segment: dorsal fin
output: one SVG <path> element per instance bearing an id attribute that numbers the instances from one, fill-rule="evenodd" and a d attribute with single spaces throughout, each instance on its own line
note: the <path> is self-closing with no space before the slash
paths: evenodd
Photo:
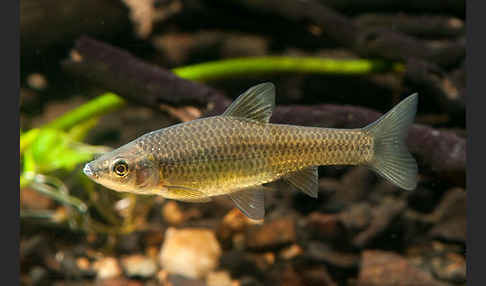
<path id="1" fill-rule="evenodd" d="M 260 186 L 255 187 L 246 188 L 230 194 L 229 196 L 241 212 L 250 218 L 256 220 L 263 219 L 265 211 L 264 206 L 264 194 L 263 192 L 264 188 Z"/>
<path id="2" fill-rule="evenodd" d="M 247 90 L 236 99 L 226 110 L 221 116 L 228 116 L 246 118 L 252 119 L 263 122 L 268 123 L 275 105 L 275 87 L 273 83 L 268 82 L 253 86 Z"/>
<path id="3" fill-rule="evenodd" d="M 306 194 L 316 199 L 318 195 L 319 184 L 318 186 L 318 169 L 315 165 L 311 167 L 308 167 L 292 173 L 284 177 L 285 180 Z"/>

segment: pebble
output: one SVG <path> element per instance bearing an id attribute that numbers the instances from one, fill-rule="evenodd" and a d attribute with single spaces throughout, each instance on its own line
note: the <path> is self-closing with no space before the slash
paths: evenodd
<path id="1" fill-rule="evenodd" d="M 43 74 L 37 73 L 32 73 L 27 76 L 27 84 L 32 88 L 38 90 L 42 90 L 46 88 L 47 88 L 48 84 L 47 85 L 47 80 Z"/>
<path id="2" fill-rule="evenodd" d="M 464 189 L 460 188 L 455 188 L 448 191 L 447 192 L 439 204 L 430 216 L 437 221 L 436 225 L 430 230 L 430 235 L 435 238 L 439 238 L 446 241 L 458 242 L 465 243 L 466 239 L 466 227 L 467 223 L 466 216 L 466 193 Z"/>
<path id="3" fill-rule="evenodd" d="M 332 240 L 337 238 L 342 235 L 342 231 L 343 231 L 342 227 L 339 222 L 339 216 L 334 214 L 327 214 L 316 212 L 312 212 L 308 217 L 307 223 L 308 225 L 308 230 L 312 232 L 317 238 L 327 240 Z"/>
<path id="4" fill-rule="evenodd" d="M 385 285 L 404 286 L 414 285 L 415 286 L 445 286 L 446 284 L 437 280 L 428 272 L 426 272 L 414 266 L 408 262 L 408 260 L 401 256 L 392 252 L 377 250 L 364 250 L 362 256 L 361 268 L 358 277 L 357 286 L 381 286 Z"/>
<path id="5" fill-rule="evenodd" d="M 219 271 L 215 272 L 209 272 L 206 278 L 206 285 L 209 286 L 235 286 L 235 284 L 232 280 L 230 274 L 226 271 Z"/>
<path id="6" fill-rule="evenodd" d="M 35 266 L 30 269 L 29 274 L 30 281 L 29 281 L 31 285 L 36 285 L 40 284 L 46 280 L 48 276 L 48 274 L 47 270 L 42 267 L 38 266 Z"/>
<path id="7" fill-rule="evenodd" d="M 142 248 L 142 233 L 137 231 L 135 231 L 130 233 L 119 236 L 119 237 L 116 242 L 116 249 L 118 253 L 124 254 L 128 254 L 135 253 L 143 251 Z"/>
<path id="8" fill-rule="evenodd" d="M 85 271 L 79 268 L 77 259 L 76 258 L 71 252 L 72 251 L 64 251 L 58 258 L 61 265 L 61 271 L 65 277 L 72 278 L 79 278 L 85 274 L 89 274 L 89 271 Z"/>
<path id="9" fill-rule="evenodd" d="M 164 238 L 164 234 L 162 230 L 149 230 L 145 232 L 142 239 L 146 245 L 151 246 L 153 246 L 159 248 Z"/>
<path id="10" fill-rule="evenodd" d="M 315 260 L 320 261 L 332 266 L 343 269 L 354 269 L 358 267 L 359 261 L 359 256 L 353 253 L 342 252 L 331 249 L 328 245 L 320 242 L 315 241 L 311 241 L 307 243 L 306 253 L 310 256 L 309 257 Z"/>
<path id="11" fill-rule="evenodd" d="M 20 260 L 22 260 L 29 257 L 29 256 L 36 255 L 42 257 L 44 254 L 48 249 L 47 247 L 41 247 L 46 244 L 46 238 L 40 234 L 37 234 L 20 241 Z"/>
<path id="12" fill-rule="evenodd" d="M 204 280 L 188 278 L 183 276 L 173 274 L 169 274 L 166 279 L 164 283 L 160 284 L 163 286 L 207 286 Z"/>
<path id="13" fill-rule="evenodd" d="M 343 185 L 342 189 L 337 192 L 336 193 L 333 199 L 346 202 L 358 202 L 363 200 L 370 194 L 369 190 L 375 178 L 374 174 L 367 168 L 362 166 L 357 166 L 352 168 L 342 176 L 341 182 Z"/>
<path id="14" fill-rule="evenodd" d="M 292 265 L 288 264 L 284 264 L 274 268 L 270 271 L 266 277 L 265 285 L 269 285 L 302 286 L 307 286 L 300 274 Z"/>
<path id="15" fill-rule="evenodd" d="M 179 225 L 184 222 L 185 218 L 184 219 L 184 214 L 181 210 L 177 202 L 171 200 L 164 204 L 164 205 L 162 209 L 162 214 L 164 218 L 169 224 L 174 225 Z"/>
<path id="16" fill-rule="evenodd" d="M 288 260 L 292 259 L 302 254 L 303 253 L 303 249 L 298 245 L 296 244 L 292 244 L 292 245 L 282 250 L 281 250 L 279 254 L 281 258 Z"/>
<path id="17" fill-rule="evenodd" d="M 235 250 L 244 250 L 246 245 L 246 242 L 244 234 L 238 233 L 234 235 L 233 234 L 232 241 L 232 245 Z"/>
<path id="18" fill-rule="evenodd" d="M 217 268 L 219 263 L 219 259 L 222 253 L 222 250 L 213 231 L 206 229 L 195 228 L 177 229 L 171 227 L 167 229 L 160 253 L 160 266 L 170 274 L 178 274 L 188 278 L 203 278 L 210 272 Z"/>
<path id="19" fill-rule="evenodd" d="M 121 258 L 121 264 L 125 272 L 128 277 L 139 277 L 146 278 L 154 276 L 157 270 L 157 265 L 153 260 L 148 257 L 138 254 L 127 256 Z"/>
<path id="20" fill-rule="evenodd" d="M 436 257 L 431 260 L 431 267 L 433 272 L 439 279 L 448 281 L 456 283 L 466 283 L 466 262 L 465 258 L 461 255 L 454 253 L 448 253 L 441 257 Z"/>
<path id="21" fill-rule="evenodd" d="M 296 237 L 295 220 L 289 217 L 283 218 L 277 219 L 256 227 L 250 228 L 246 236 L 246 240 L 248 248 L 256 249 L 275 248 L 287 245 L 296 242 Z"/>
<path id="22" fill-rule="evenodd" d="M 364 202 L 360 202 L 352 205 L 347 209 L 339 213 L 339 221 L 344 227 L 348 232 L 352 233 L 361 231 L 368 227 L 372 220 L 372 208 L 368 203 Z"/>
<path id="23" fill-rule="evenodd" d="M 237 281 L 237 285 L 240 286 L 264 286 L 264 284 L 258 280 L 251 276 L 243 276 Z"/>
<path id="24" fill-rule="evenodd" d="M 89 271 L 91 268 L 91 264 L 89 260 L 85 257 L 80 257 L 76 259 L 76 264 L 79 269 L 83 271 Z"/>
<path id="25" fill-rule="evenodd" d="M 460 188 L 452 188 L 445 193 L 436 207 L 430 213 L 424 213 L 408 209 L 406 217 L 410 224 L 417 224 L 418 223 L 422 225 L 431 226 L 431 227 L 427 235 L 432 238 L 439 239 L 443 241 L 465 244 L 467 223 L 466 216 L 466 194 L 464 189 Z"/>
<path id="26" fill-rule="evenodd" d="M 31 188 L 26 187 L 20 190 L 20 199 L 21 207 L 23 208 L 35 210 L 43 210 L 51 208 L 54 204 L 52 200 L 48 197 Z"/>
<path id="27" fill-rule="evenodd" d="M 269 269 L 275 262 L 275 254 L 272 252 L 266 252 L 264 253 L 258 256 L 258 254 L 254 256 L 255 261 L 258 266 L 259 264 L 259 268 L 265 270 Z"/>
<path id="28" fill-rule="evenodd" d="M 242 212 L 235 208 L 234 208 L 226 214 L 218 227 L 217 233 L 219 237 L 223 243 L 233 240 L 233 248 L 235 245 L 235 236 L 241 234 L 251 222 L 251 220 L 245 216 Z M 238 237 L 236 240 L 237 245 L 240 241 L 245 241 L 240 239 L 242 237 Z"/>
<path id="29" fill-rule="evenodd" d="M 167 280 L 169 275 L 167 271 L 162 269 L 157 272 L 156 276 L 158 283 L 164 285 L 168 283 L 168 281 Z"/>
<path id="30" fill-rule="evenodd" d="M 142 281 L 128 279 L 123 277 L 118 277 L 114 278 L 107 279 L 103 280 L 98 282 L 100 283 L 96 283 L 92 286 L 142 286 L 144 285 Z M 70 284 L 69 284 L 65 286 L 72 285 Z M 82 284 L 80 285 L 84 285 L 86 284 Z"/>
<path id="31" fill-rule="evenodd" d="M 392 221 L 406 209 L 407 205 L 405 201 L 397 199 L 389 198 L 385 198 L 379 206 L 373 209 L 372 214 L 373 212 L 372 218 L 373 217 L 368 227 L 353 238 L 352 242 L 355 247 L 362 248 L 366 246 L 376 237 L 387 229 Z"/>
<path id="32" fill-rule="evenodd" d="M 224 216 L 222 224 L 230 230 L 234 232 L 240 232 L 245 230 L 248 225 L 255 224 L 255 220 L 251 220 L 240 211 L 238 209 L 234 208 L 230 211 Z"/>
<path id="33" fill-rule="evenodd" d="M 121 275 L 122 271 L 118 262 L 116 258 L 112 257 L 105 257 L 93 263 L 93 269 L 96 271 L 98 280 L 99 279 L 107 279 L 117 277 Z"/>
<path id="34" fill-rule="evenodd" d="M 337 286 L 337 285 L 332 278 L 332 277 L 325 266 L 312 266 L 302 271 L 302 277 L 306 285 L 318 285 L 333 286 Z"/>
<path id="35" fill-rule="evenodd" d="M 230 251 L 225 251 L 221 258 L 221 268 L 229 271 L 233 277 L 239 277 L 247 275 L 255 276 L 262 280 L 265 273 L 261 266 L 263 266 L 259 262 L 265 262 L 261 258 L 244 251 L 234 250 L 228 250 Z"/>

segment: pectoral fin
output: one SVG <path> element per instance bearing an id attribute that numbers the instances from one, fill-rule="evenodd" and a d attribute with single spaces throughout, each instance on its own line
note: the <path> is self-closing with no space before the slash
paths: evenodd
<path id="1" fill-rule="evenodd" d="M 164 197 L 171 199 L 187 202 L 207 202 L 211 201 L 211 198 L 204 193 L 204 192 L 194 189 L 181 186 L 167 186 L 166 189 L 167 189 L 164 193 Z"/>
<path id="2" fill-rule="evenodd" d="M 241 212 L 250 218 L 256 220 L 263 219 L 265 211 L 264 206 L 264 198 L 263 187 L 259 186 L 248 188 L 230 194 L 229 196 Z"/>
<path id="3" fill-rule="evenodd" d="M 318 168 L 315 166 L 312 167 L 308 167 L 298 171 L 290 174 L 284 177 L 286 181 L 300 190 L 306 194 L 316 199 L 318 195 Z"/>

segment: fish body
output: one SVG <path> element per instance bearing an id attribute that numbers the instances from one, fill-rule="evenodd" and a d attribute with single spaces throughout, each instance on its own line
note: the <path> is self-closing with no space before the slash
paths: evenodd
<path id="1" fill-rule="evenodd" d="M 224 195 L 236 190 L 273 181 L 287 174 L 310 166 L 329 165 L 353 165 L 363 163 L 372 158 L 372 137 L 360 130 L 341 130 L 261 123 L 250 119 L 225 116 L 217 116 L 188 122 L 147 134 L 134 142 L 141 152 L 151 153 L 158 164 L 164 186 L 182 186 L 199 190 L 211 196 Z"/>
<path id="2" fill-rule="evenodd" d="M 241 95 L 222 115 L 199 119 L 150 132 L 123 146 L 87 164 L 83 171 L 94 180 L 114 190 L 145 194 L 156 194 L 171 199 L 193 202 L 206 202 L 215 196 L 228 195 L 242 212 L 252 218 L 261 219 L 264 214 L 262 185 L 282 178 L 312 197 L 317 197 L 318 185 L 317 165 L 366 165 L 393 183 L 405 189 L 414 189 L 416 184 L 417 168 L 414 158 L 407 151 L 404 141 L 407 129 L 414 119 L 417 102 L 417 95 L 409 96 L 388 113 L 374 123 L 364 128 L 354 129 L 337 129 L 275 124 L 268 123 L 275 102 L 273 84 L 265 83 L 251 88 Z"/>

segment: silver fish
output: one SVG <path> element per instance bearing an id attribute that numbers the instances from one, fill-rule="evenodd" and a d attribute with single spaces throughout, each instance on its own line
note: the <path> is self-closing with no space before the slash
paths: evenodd
<path id="1" fill-rule="evenodd" d="M 228 195 L 242 212 L 250 218 L 259 219 L 264 217 L 263 184 L 282 178 L 311 197 L 317 198 L 318 188 L 317 165 L 366 165 L 392 183 L 406 190 L 415 189 L 417 182 L 417 164 L 405 145 L 407 132 L 415 117 L 418 99 L 417 94 L 410 95 L 375 122 L 363 128 L 353 129 L 335 129 L 276 124 L 270 124 L 269 120 L 275 105 L 275 89 L 272 83 L 263 83 L 250 88 L 235 100 L 222 115 L 199 119 L 150 132 L 121 147 L 85 165 L 84 173 L 96 182 L 116 191 L 160 195 L 166 198 L 189 202 L 209 202 L 213 196 Z"/>

